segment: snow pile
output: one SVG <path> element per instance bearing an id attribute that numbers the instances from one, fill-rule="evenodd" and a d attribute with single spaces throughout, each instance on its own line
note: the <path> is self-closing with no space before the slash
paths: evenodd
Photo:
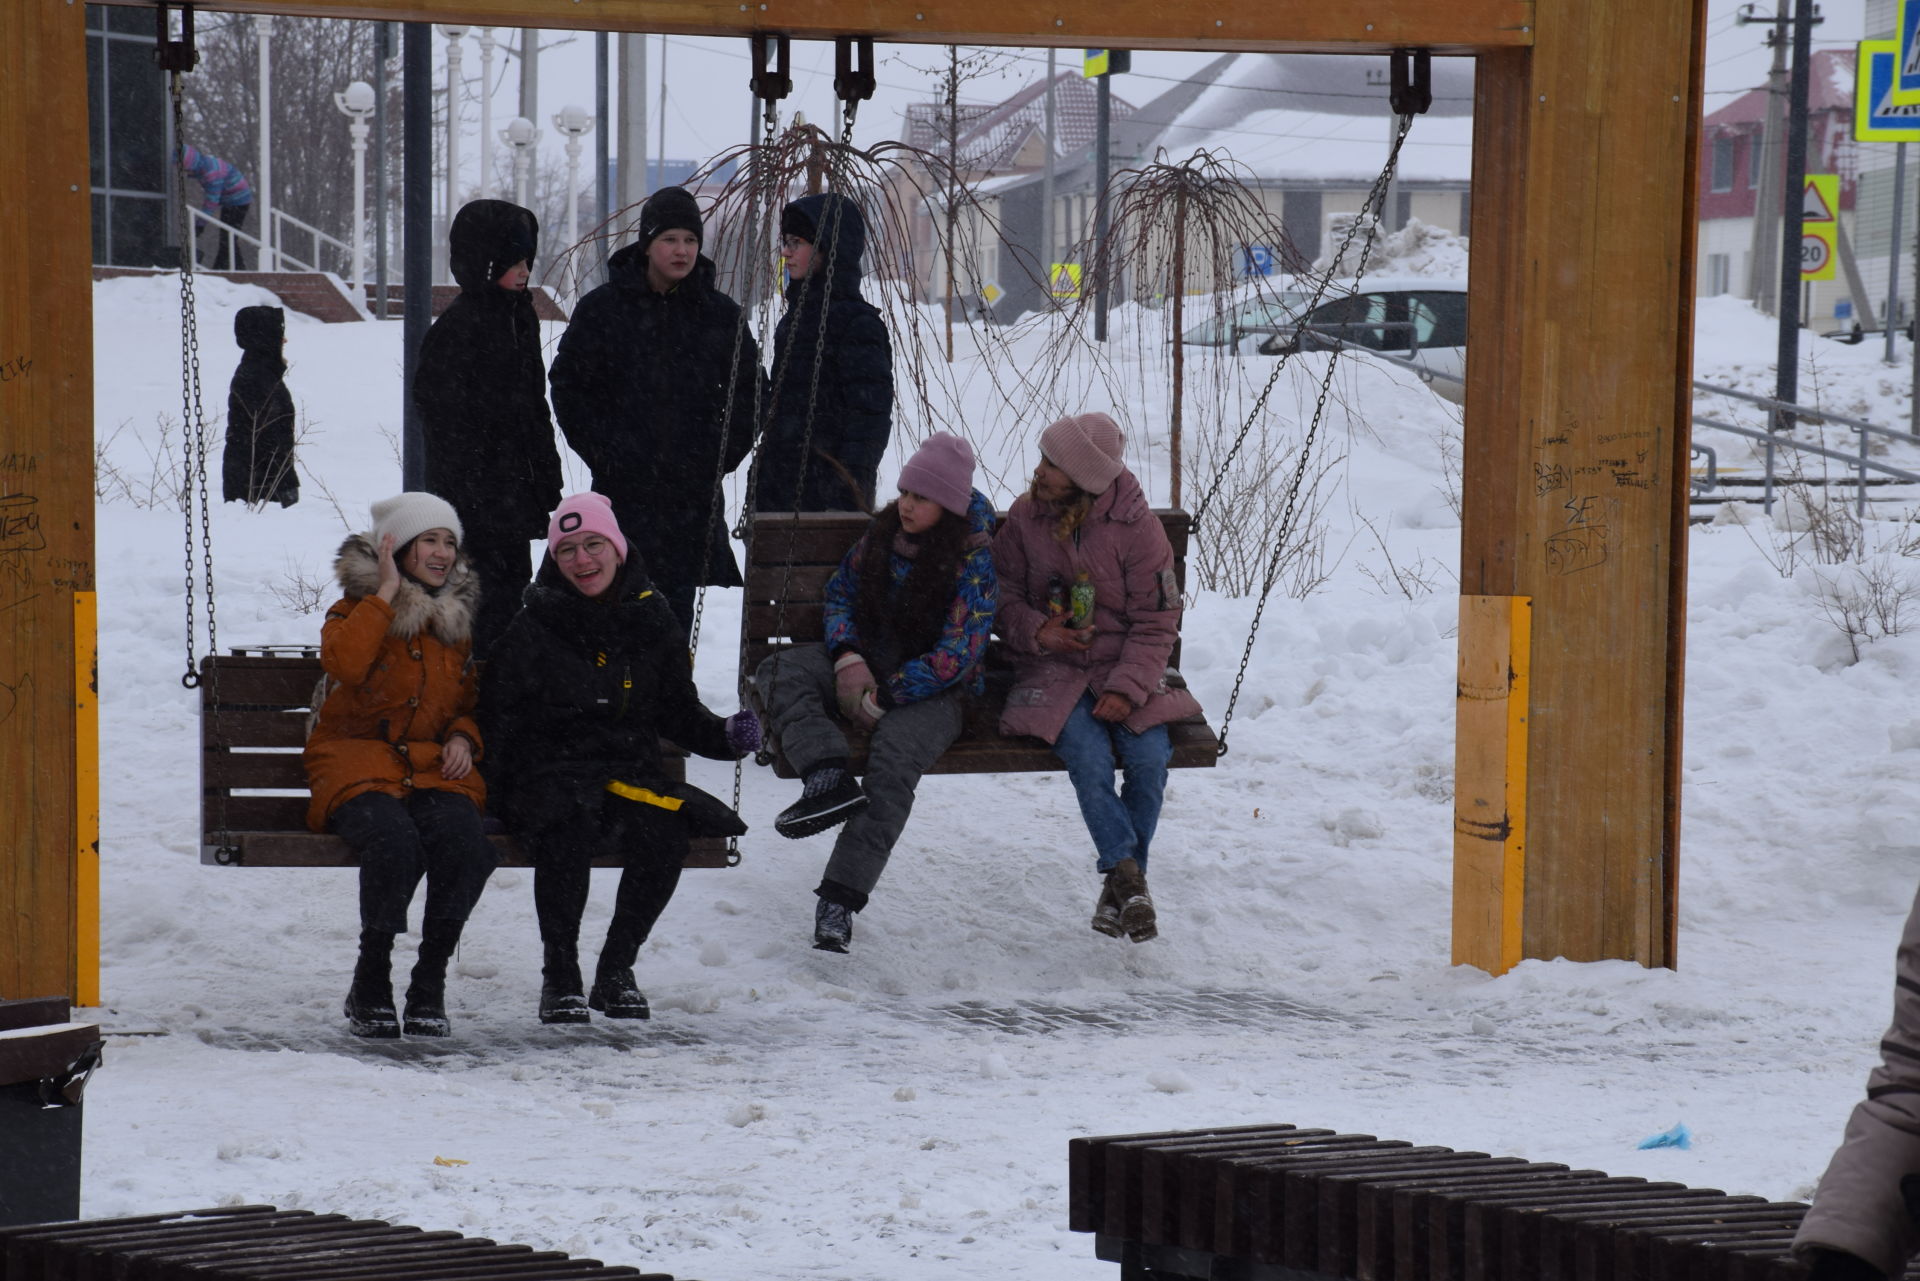
<path id="1" fill-rule="evenodd" d="M 345 1036 L 339 1015 L 357 933 L 352 871 L 203 868 L 197 858 L 195 697 L 180 688 L 179 515 L 166 496 L 180 459 L 173 296 L 151 281 L 110 281 L 96 288 L 97 420 L 104 461 L 129 481 L 99 508 L 106 1065 L 89 1090 L 86 1213 L 98 1216 L 255 1200 L 413 1222 L 704 1278 L 1112 1278 L 1065 1222 L 1066 1144 L 1072 1136 L 1261 1121 L 1304 1122 L 1787 1198 L 1806 1194 L 1859 1090 L 1886 1013 L 1893 945 L 1920 863 L 1920 735 L 1912 705 L 1920 640 L 1895 633 L 1854 650 L 1789 566 L 1770 525 L 1698 527 L 1692 536 L 1679 972 L 1536 960 L 1499 979 L 1449 965 L 1456 598 L 1455 411 L 1407 375 L 1361 360 L 1341 362 L 1324 431 L 1323 584 L 1270 603 L 1239 687 L 1226 758 L 1174 777 L 1151 868 L 1163 938 L 1137 948 L 1092 933 L 1092 852 L 1061 775 L 932 777 L 846 957 L 809 949 L 812 896 L 831 838 L 783 842 L 770 825 L 797 788 L 748 767 L 743 866 L 688 874 L 637 968 L 656 1018 L 637 1027 L 543 1028 L 534 1020 L 539 956 L 528 872 L 497 873 L 474 916 L 449 987 L 453 1040 L 378 1047 Z M 289 314 L 289 383 L 303 416 L 298 507 L 213 512 L 221 643 L 313 640 L 334 546 L 398 480 L 400 326 L 315 324 Z M 1162 499 L 1170 484 L 1164 316 L 1120 307 L 1102 359 L 1040 369 L 1046 334 L 1024 330 L 988 353 L 963 329 L 956 364 L 938 379 L 983 454 L 981 485 L 1004 503 L 1025 480 L 1037 434 L 1060 405 L 1120 411 L 1138 470 Z M 1217 727 L 1234 693 L 1255 601 L 1194 590 L 1182 665 Z M 712 707 L 733 708 L 738 593 L 710 594 L 695 675 Z M 206 279 L 199 287 L 208 404 L 224 404 L 232 313 L 257 294 Z M 1272 368 L 1264 359 L 1190 350 L 1189 397 L 1223 397 L 1228 423 Z M 1328 357 L 1305 356 L 1275 390 L 1269 429 L 1297 440 Z M 1751 359 L 1713 331 L 1734 319 L 1702 307 L 1702 362 Z M 613 874 L 599 874 L 584 936 L 605 927 Z M 726 795 L 731 769 L 696 761 L 693 780 Z M 1636 1148 L 1679 1120 L 1692 1147 Z M 1049 1024 L 1054 1007 L 1098 1017 Z"/>

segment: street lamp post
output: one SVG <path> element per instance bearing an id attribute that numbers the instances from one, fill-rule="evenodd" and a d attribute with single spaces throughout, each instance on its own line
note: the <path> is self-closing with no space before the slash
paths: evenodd
<path id="1" fill-rule="evenodd" d="M 529 119 L 522 116 L 514 118 L 500 134 L 500 138 L 512 148 L 512 163 L 515 197 L 515 203 L 525 207 L 527 203 L 528 172 L 531 155 L 540 137 L 540 133 Z"/>
<path id="2" fill-rule="evenodd" d="M 445 228 L 450 232 L 451 223 L 458 206 L 458 191 L 461 69 L 463 48 L 462 43 L 467 27 L 456 25 L 443 25 L 439 29 L 448 40 L 447 53 L 447 136 L 446 155 L 447 167 L 445 213 L 446 219 Z M 440 239 L 444 261 L 448 236 L 444 233 Z"/>
<path id="3" fill-rule="evenodd" d="M 594 116 L 581 106 L 569 104 L 553 117 L 553 125 L 566 137 L 568 229 L 567 233 L 568 255 L 567 294 L 570 308 L 577 297 L 580 272 L 578 256 L 574 251 L 578 241 L 578 166 L 582 137 L 593 129 Z"/>
<path id="4" fill-rule="evenodd" d="M 269 15 L 256 15 L 254 19 L 258 60 L 259 163 L 256 174 L 255 199 L 259 217 L 259 235 L 261 247 L 257 269 L 264 271 L 277 271 L 272 203 L 271 48 L 274 19 Z"/>
<path id="5" fill-rule="evenodd" d="M 480 142 L 481 157 L 479 193 L 483 199 L 492 196 L 492 178 L 491 159 L 494 136 L 492 125 L 492 65 L 496 43 L 491 25 L 479 29 L 482 70 Z"/>
<path id="6" fill-rule="evenodd" d="M 370 131 L 369 120 L 376 103 L 375 91 L 366 82 L 355 80 L 344 91 L 333 95 L 337 108 L 348 117 L 354 164 L 352 266 L 352 278 L 355 289 L 359 291 L 362 303 L 366 302 L 366 287 L 363 249 L 365 237 L 365 190 L 364 175 L 366 146 Z"/>

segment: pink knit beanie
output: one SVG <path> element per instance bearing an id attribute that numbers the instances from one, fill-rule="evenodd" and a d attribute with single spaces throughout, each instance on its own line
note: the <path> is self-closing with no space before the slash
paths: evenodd
<path id="1" fill-rule="evenodd" d="M 550 553 L 565 537 L 582 532 L 598 534 L 612 542 L 622 562 L 628 557 L 628 543 L 615 518 L 609 499 L 595 492 L 588 491 L 565 498 L 550 518 L 548 541 Z"/>
<path id="2" fill-rule="evenodd" d="M 1066 474 L 1080 489 L 1095 495 L 1104 493 L 1123 470 L 1124 436 L 1118 425 L 1105 413 L 1089 412 L 1063 418 L 1048 426 L 1041 435 L 1040 446 L 1043 456 Z"/>
<path id="3" fill-rule="evenodd" d="M 932 500 L 945 510 L 961 516 L 967 515 L 972 495 L 971 482 L 975 459 L 971 446 L 963 439 L 950 433 L 935 432 L 916 452 L 902 468 L 898 481 L 901 492 L 911 491 Z"/>

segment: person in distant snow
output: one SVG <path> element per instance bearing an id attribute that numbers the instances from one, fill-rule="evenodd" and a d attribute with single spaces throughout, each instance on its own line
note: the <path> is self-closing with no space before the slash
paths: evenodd
<path id="1" fill-rule="evenodd" d="M 187 144 L 180 147 L 177 154 L 178 163 L 183 172 L 201 185 L 203 194 L 201 211 L 216 215 L 223 224 L 236 230 L 243 230 L 255 198 L 249 181 L 239 169 L 229 162 L 201 151 L 193 145 Z M 222 234 L 217 252 L 209 266 L 214 270 L 245 271 L 244 248 L 236 236 Z"/>
<path id="2" fill-rule="evenodd" d="M 294 404 L 284 382 L 285 313 L 281 307 L 260 305 L 242 308 L 235 316 L 235 338 L 243 353 L 230 384 L 222 473 L 223 502 L 241 501 L 256 507 L 272 500 L 287 508 L 298 501 L 299 482 L 294 463 L 296 424 Z"/>
<path id="3" fill-rule="evenodd" d="M 483 586 L 474 631 L 474 655 L 483 659 L 515 615 L 532 574 L 530 543 L 545 536 L 547 514 L 561 499 L 561 469 L 548 404 L 539 324 L 527 286 L 537 248 L 538 224 L 531 211 L 503 200 L 475 200 L 459 209 L 449 233 L 449 264 L 461 291 L 425 334 L 412 387 L 425 447 L 425 488 L 450 501 L 469 531 L 464 550 Z"/>
<path id="4" fill-rule="evenodd" d="M 344 1011 L 352 1033 L 367 1037 L 446 1036 L 445 980 L 448 963 L 497 859 L 481 823 L 486 787 L 476 766 L 482 755 L 481 733 L 472 715 L 477 693 L 470 638 L 479 583 L 459 551 L 462 523 L 448 502 L 427 492 L 407 492 L 373 504 L 373 529 L 344 540 L 334 566 L 344 596 L 326 611 L 320 657 L 327 679 L 303 755 L 310 788 L 309 827 L 344 837 L 359 862 L 360 950 Z M 418 957 L 406 997 L 404 1024 L 396 1015 L 390 973 L 393 938 L 407 930 L 408 906 L 423 876 L 427 887 Z"/>
<path id="5" fill-rule="evenodd" d="M 1124 436 L 1110 415 L 1094 412 L 1062 418 L 1045 429 L 1030 490 L 1014 502 L 994 539 L 993 556 L 1003 589 L 995 626 L 1013 660 L 1015 676 L 1000 722 L 1003 734 L 1036 736 L 1050 744 L 1066 766 L 1096 852 L 1096 869 L 1103 877 L 1090 926 L 1098 933 L 1142 942 L 1157 936 L 1157 918 L 1144 873 L 1159 818 L 1171 755 L 1169 723 L 1200 715 L 1200 706 L 1169 666 L 1183 608 L 1169 540 L 1142 487 L 1122 461 Z M 1076 626 L 1072 598 L 1076 588 L 1092 596 Z M 1125 781 L 1116 793 L 1116 771 Z"/>

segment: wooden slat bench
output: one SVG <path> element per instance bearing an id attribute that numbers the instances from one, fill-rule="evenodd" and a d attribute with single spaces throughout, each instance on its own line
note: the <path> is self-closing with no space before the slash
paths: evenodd
<path id="1" fill-rule="evenodd" d="M 309 797 L 301 756 L 312 694 L 322 670 L 316 653 L 264 649 L 204 657 L 200 672 L 202 862 L 225 865 L 335 867 L 357 862 L 344 839 L 307 830 L 305 819 Z M 728 867 L 727 843 L 723 840 L 695 840 L 684 867 Z M 491 836 L 505 866 L 528 866 L 526 858 L 510 835 Z M 666 771 L 676 778 L 684 776 L 684 758 L 668 753 Z M 595 866 L 618 866 L 614 860 L 600 859 Z"/>
<path id="2" fill-rule="evenodd" d="M 1787 1281 L 1805 1274 L 1788 1249 L 1807 1206 L 1506 1157 L 1276 1124 L 1079 1139 L 1069 1142 L 1069 1227 L 1096 1235 L 1096 1257 L 1120 1263 L 1123 1281 L 1232 1278 L 1236 1281 L 1308 1281 L 1312 1277 L 1373 1281 Z"/>
<path id="3" fill-rule="evenodd" d="M 625 1278 L 635 1281 L 675 1281 L 670 1274 L 639 1270 L 455 1233 L 305 1211 L 282 1211 L 270 1205 L 246 1205 L 107 1219 L 72 1221 L 0 1228 L 0 1281 L 87 1281 L 99 1277 L 126 1277 L 149 1281 L 380 1281 L 567 1281 Z"/>
<path id="4" fill-rule="evenodd" d="M 762 513 L 754 516 L 741 619 L 741 676 L 749 681 L 763 659 L 782 648 L 824 640 L 824 589 L 840 562 L 871 521 L 859 513 Z M 996 639 L 987 649 L 987 694 L 971 701 L 962 735 L 935 764 L 929 773 L 1030 772 L 1063 769 L 1058 757 L 1040 739 L 1002 735 L 997 726 L 1013 677 Z M 1172 724 L 1173 768 L 1214 767 L 1218 758 L 1216 736 L 1203 720 Z M 1172 543 L 1178 582 L 1184 592 L 1190 516 L 1177 508 L 1156 511 Z M 856 772 L 864 772 L 869 736 L 857 727 L 847 726 L 850 759 Z M 796 776 L 774 742 L 769 743 L 776 774 L 786 779 Z M 1178 666 L 1179 650 L 1177 643 L 1171 661 Z"/>

